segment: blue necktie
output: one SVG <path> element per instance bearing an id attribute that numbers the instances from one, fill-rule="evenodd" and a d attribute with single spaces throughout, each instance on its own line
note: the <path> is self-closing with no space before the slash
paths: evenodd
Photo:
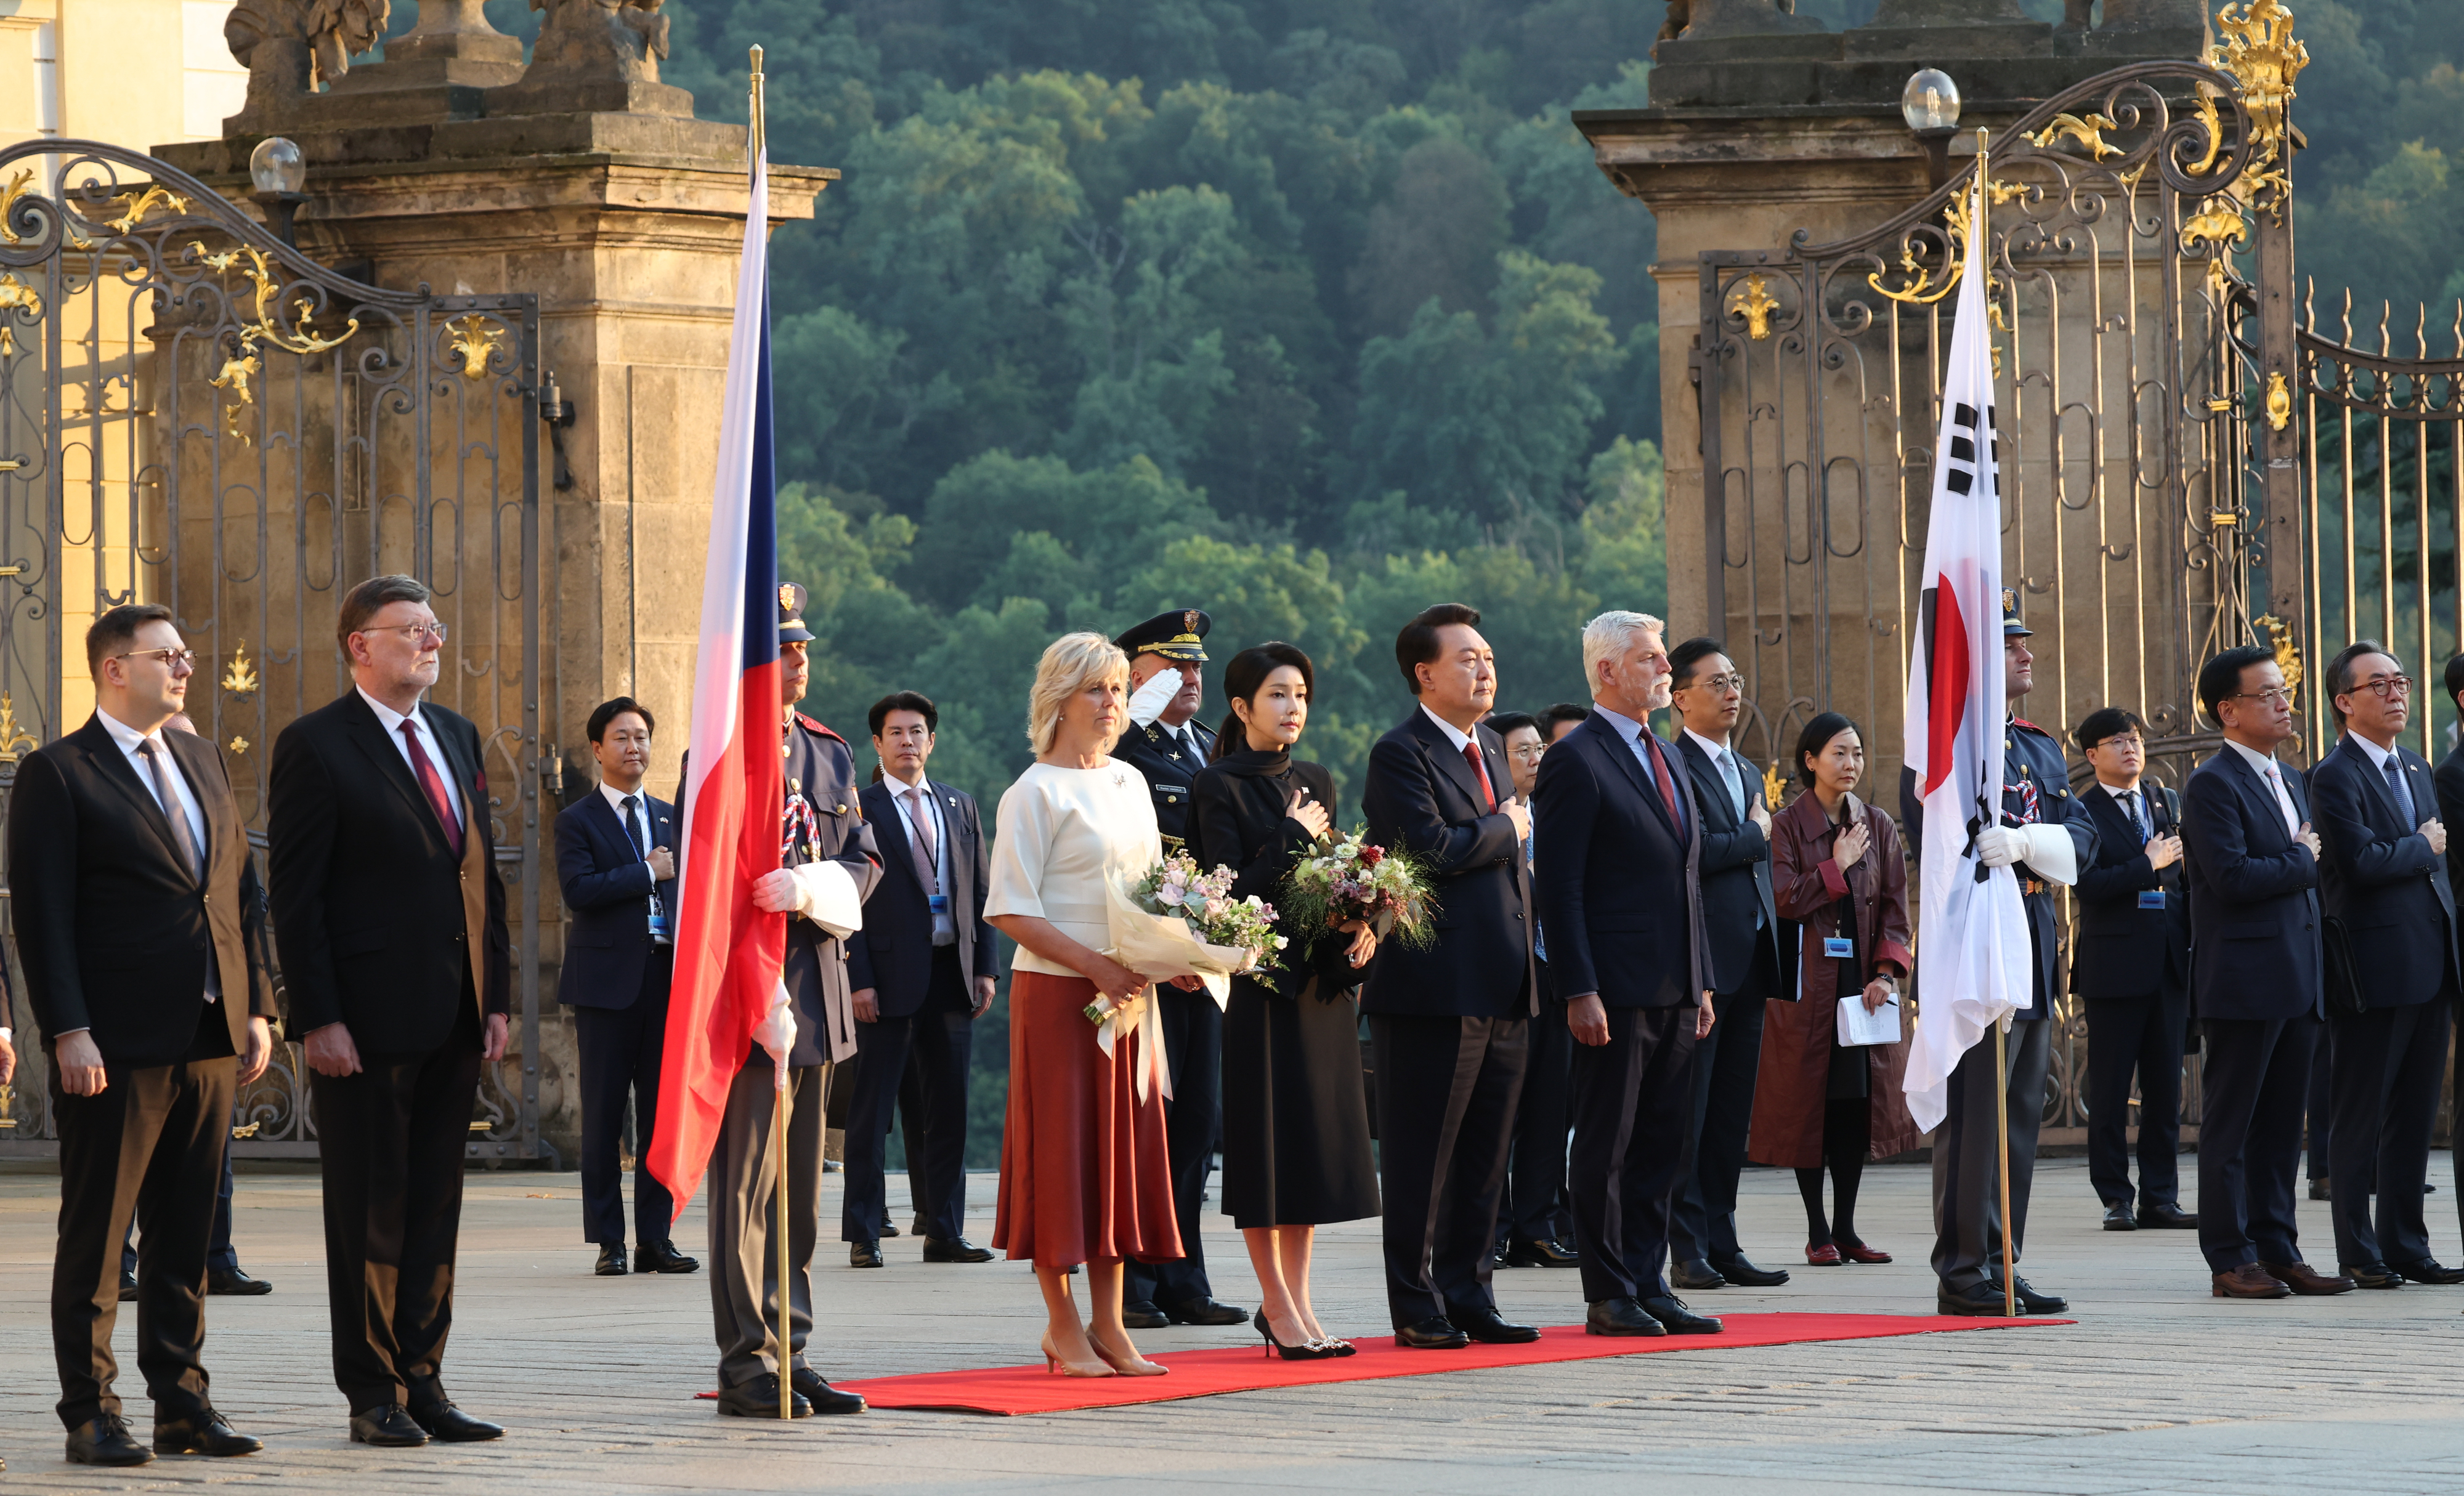
<path id="1" fill-rule="evenodd" d="M 2384 765 L 2389 790 L 2405 825 L 2409 826 L 2413 825 L 2413 808 L 2399 757 L 2391 751 Z"/>

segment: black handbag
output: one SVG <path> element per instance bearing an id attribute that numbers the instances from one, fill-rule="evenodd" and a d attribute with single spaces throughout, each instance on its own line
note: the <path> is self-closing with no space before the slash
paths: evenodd
<path id="1" fill-rule="evenodd" d="M 2357 975 L 2346 927 L 2339 917 L 2323 916 L 2321 924 L 2322 972 L 2325 1001 L 2329 1006 L 2359 1014 L 2366 1010 Z"/>

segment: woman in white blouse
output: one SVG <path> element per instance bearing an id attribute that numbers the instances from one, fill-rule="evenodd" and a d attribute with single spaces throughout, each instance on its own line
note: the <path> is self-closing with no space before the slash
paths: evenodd
<path id="1" fill-rule="evenodd" d="M 1184 1255 L 1175 1220 L 1161 1092 L 1139 1099 L 1133 1078 L 1145 1060 L 1136 1032 L 1125 1033 L 1107 1056 L 1084 1009 L 1100 995 L 1122 1001 L 1146 988 L 1148 979 L 1101 953 L 1110 944 L 1106 879 L 1133 884 L 1159 859 L 1159 835 L 1147 784 L 1134 767 L 1108 757 L 1127 719 L 1127 657 L 1101 634 L 1073 632 L 1046 648 L 1033 687 L 1028 730 L 1038 759 L 1000 801 L 985 916 L 1019 947 L 1012 965 L 1009 1093 L 993 1245 L 1033 1262 L 1050 1320 L 1042 1347 L 1048 1366 L 1076 1375 L 1159 1375 L 1169 1370 L 1139 1355 L 1122 1322 L 1123 1261 L 1165 1261 Z M 1082 1263 L 1087 1268 L 1092 1325 L 1081 1325 L 1068 1271 Z"/>

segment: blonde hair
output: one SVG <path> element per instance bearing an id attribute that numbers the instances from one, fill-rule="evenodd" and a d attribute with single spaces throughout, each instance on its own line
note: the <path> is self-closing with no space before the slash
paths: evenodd
<path id="1" fill-rule="evenodd" d="M 1664 626 L 1660 619 L 1644 613 L 1621 610 L 1610 610 L 1597 615 L 1585 626 L 1582 635 L 1583 662 L 1588 687 L 1596 691 L 1600 684 L 1597 668 L 1601 661 L 1621 655 L 1631 646 L 1632 636 L 1638 632 L 1664 633 Z"/>
<path id="2" fill-rule="evenodd" d="M 1056 639 L 1042 654 L 1030 696 L 1027 736 L 1038 758 L 1052 750 L 1066 701 L 1092 684 L 1116 679 L 1126 684 L 1130 667 L 1125 653 L 1107 637 L 1095 632 L 1072 632 Z"/>

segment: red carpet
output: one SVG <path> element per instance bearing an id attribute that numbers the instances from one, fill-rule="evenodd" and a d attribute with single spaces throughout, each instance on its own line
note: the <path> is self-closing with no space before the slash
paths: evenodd
<path id="1" fill-rule="evenodd" d="M 1402 1351 L 1388 1334 L 1359 1338 L 1357 1354 L 1344 1359 L 1289 1362 L 1265 1356 L 1263 1343 L 1233 1349 L 1165 1353 L 1152 1358 L 1174 1369 L 1164 1376 L 1075 1378 L 1047 1374 L 1043 1364 L 982 1370 L 965 1370 L 833 1383 L 863 1395 L 874 1408 L 959 1411 L 1012 1416 L 1179 1399 L 1244 1391 L 1547 1363 L 1602 1357 L 1899 1336 L 1935 1332 L 2075 1324 L 2067 1319 L 1979 1319 L 1945 1316 L 1783 1312 L 1726 1314 L 1725 1334 L 1636 1339 L 1587 1335 L 1580 1325 L 1550 1328 L 1536 1343 L 1512 1346 L 1477 1345 L 1455 1352 Z"/>

